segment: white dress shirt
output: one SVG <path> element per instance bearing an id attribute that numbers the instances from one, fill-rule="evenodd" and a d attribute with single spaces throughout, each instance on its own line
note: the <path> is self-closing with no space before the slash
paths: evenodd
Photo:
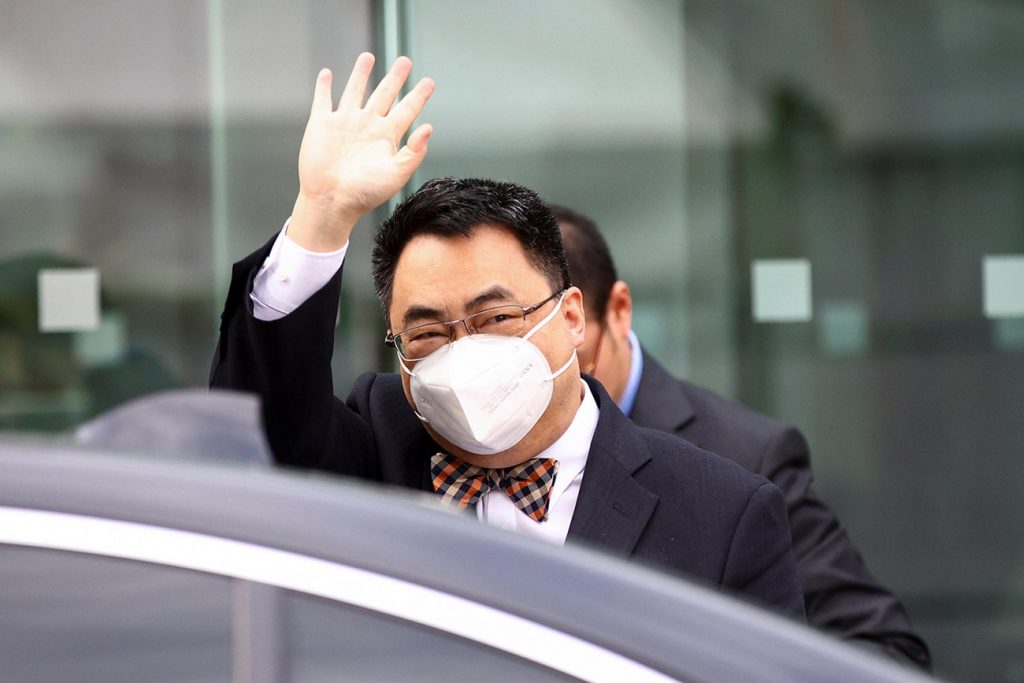
<path id="1" fill-rule="evenodd" d="M 250 296 L 253 301 L 254 314 L 257 319 L 267 321 L 279 319 L 290 313 L 324 286 L 342 265 L 348 246 L 348 242 L 338 250 L 324 253 L 310 251 L 298 245 L 287 236 L 288 221 L 286 222 L 263 265 L 255 278 Z"/>
<path id="2" fill-rule="evenodd" d="M 576 504 L 593 435 L 597 425 L 599 410 L 587 384 L 581 380 L 584 393 L 583 400 L 570 426 L 555 443 L 535 457 L 540 458 L 552 458 L 558 461 L 558 469 L 551 491 L 546 522 L 537 522 L 516 507 L 509 497 L 501 490 L 492 490 L 483 495 L 476 505 L 478 519 L 489 525 L 561 545 L 565 542 Z"/>
<path id="3" fill-rule="evenodd" d="M 558 544 L 564 544 L 574 512 L 593 435 L 598 421 L 599 409 L 588 385 L 582 381 L 583 399 L 570 426 L 554 444 L 540 454 L 536 458 L 553 458 L 559 463 L 549 502 L 547 520 L 538 523 L 516 507 L 503 491 L 492 490 L 483 495 L 476 505 L 478 519 L 489 525 Z M 342 265 L 349 243 L 337 251 L 322 253 L 306 250 L 288 237 L 286 223 L 254 280 L 251 296 L 255 318 L 262 320 L 277 320 L 289 314 L 326 284 Z"/>

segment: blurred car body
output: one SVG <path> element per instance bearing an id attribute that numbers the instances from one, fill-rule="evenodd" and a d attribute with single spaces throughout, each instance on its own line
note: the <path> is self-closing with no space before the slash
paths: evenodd
<path id="1" fill-rule="evenodd" d="M 93 447 L 17 441 L 0 444 L 0 658 L 3 681 L 197 681 L 383 681 L 469 679 L 532 681 L 643 681 L 904 682 L 931 680 L 758 609 L 675 578 L 577 547 L 558 548 L 484 527 L 464 515 L 441 509 L 432 497 L 313 475 L 282 472 L 258 463 L 156 460 Z"/>

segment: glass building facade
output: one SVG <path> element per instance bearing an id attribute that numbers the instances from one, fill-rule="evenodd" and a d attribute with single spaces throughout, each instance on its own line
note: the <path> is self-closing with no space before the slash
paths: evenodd
<path id="1" fill-rule="evenodd" d="M 240 0 L 0 1 L 0 428 L 7 433 L 58 433 L 134 397 L 167 388 L 205 384 L 231 263 L 272 236 L 287 218 L 297 189 L 296 158 L 316 72 L 324 64 L 344 75 L 360 50 L 375 51 L 379 66 L 404 53 L 439 86 L 422 119 L 435 125 L 430 152 L 413 185 L 440 174 L 511 179 L 591 216 L 602 226 L 635 301 L 634 328 L 651 353 L 672 371 L 800 427 L 810 440 L 818 491 L 837 511 L 874 572 L 901 597 L 933 651 L 937 672 L 953 680 L 1024 681 L 1024 274 L 1024 5 L 1006 0 L 646 0 L 468 1 Z M 370 281 L 368 255 L 375 220 L 366 220 L 350 248 L 335 357 L 335 385 L 342 391 L 361 370 L 393 367 Z"/>

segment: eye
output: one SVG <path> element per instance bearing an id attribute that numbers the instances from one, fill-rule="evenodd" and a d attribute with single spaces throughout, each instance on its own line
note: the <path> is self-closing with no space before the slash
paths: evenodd
<path id="1" fill-rule="evenodd" d="M 497 314 L 486 316 L 484 320 L 484 325 L 495 324 L 499 324 L 508 320 L 513 317 L 506 313 L 497 313 Z"/>
<path id="2" fill-rule="evenodd" d="M 447 338 L 447 329 L 443 327 L 435 326 L 413 330 L 406 333 L 404 335 L 409 343 L 418 342 L 422 342 L 440 338 Z"/>
<path id="3" fill-rule="evenodd" d="M 496 334 L 514 334 L 522 322 L 522 310 L 517 307 L 505 307 L 482 312 L 474 317 L 474 326 L 480 332 Z"/>

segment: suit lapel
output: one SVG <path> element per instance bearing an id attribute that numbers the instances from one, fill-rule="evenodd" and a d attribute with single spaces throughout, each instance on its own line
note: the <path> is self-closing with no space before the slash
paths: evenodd
<path id="1" fill-rule="evenodd" d="M 643 369 L 636 397 L 630 417 L 637 425 L 676 435 L 696 418 L 695 412 L 680 382 L 675 379 L 649 353 L 643 352 Z"/>
<path id="2" fill-rule="evenodd" d="M 377 438 L 382 470 L 382 477 L 385 482 L 430 492 L 434 492 L 430 468 L 430 457 L 443 450 L 431 437 L 413 411 L 405 396 L 400 377 L 394 373 L 376 375 L 374 383 L 374 414 L 387 416 L 386 429 L 379 429 Z"/>
<path id="3" fill-rule="evenodd" d="M 618 409 L 598 382 L 586 378 L 601 411 L 585 468 L 580 492 L 568 535 L 567 540 L 596 546 L 614 554 L 629 556 L 640 538 L 658 502 L 657 496 L 639 484 L 631 475 L 651 459 L 649 450 L 634 426 Z"/>

